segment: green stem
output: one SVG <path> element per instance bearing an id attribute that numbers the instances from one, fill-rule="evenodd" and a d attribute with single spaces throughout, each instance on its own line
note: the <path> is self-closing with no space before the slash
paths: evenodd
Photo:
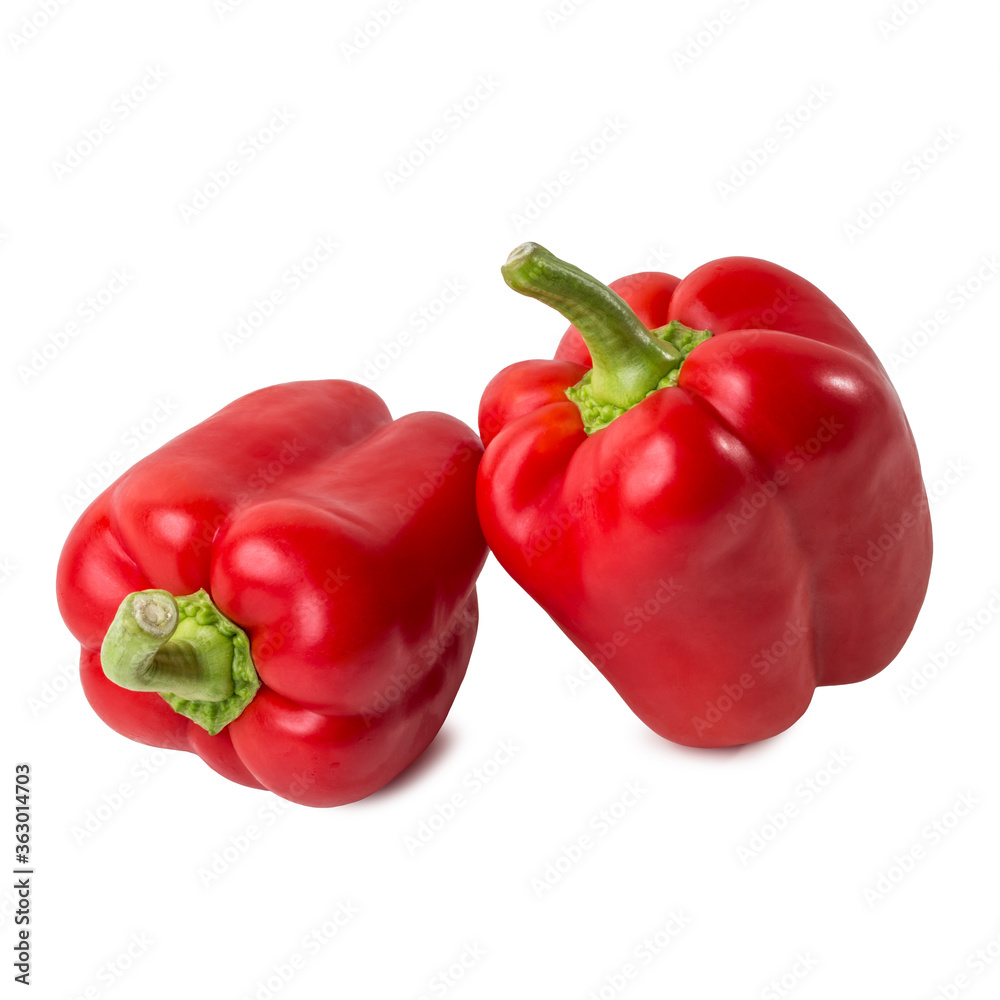
<path id="1" fill-rule="evenodd" d="M 129 594 L 121 604 L 102 644 L 101 661 L 104 672 L 113 683 L 128 690 L 159 693 L 174 709 L 214 734 L 239 716 L 260 685 L 251 659 L 248 636 L 217 609 L 205 591 L 178 598 L 163 590 L 147 590 Z"/>
<path id="2" fill-rule="evenodd" d="M 517 292 L 535 298 L 556 309 L 579 330 L 591 354 L 594 369 L 589 381 L 595 400 L 626 410 L 643 399 L 672 371 L 680 366 L 684 357 L 673 345 L 652 335 L 620 296 L 586 272 L 556 257 L 536 243 L 524 243 L 513 251 L 501 270 L 506 283 Z"/>

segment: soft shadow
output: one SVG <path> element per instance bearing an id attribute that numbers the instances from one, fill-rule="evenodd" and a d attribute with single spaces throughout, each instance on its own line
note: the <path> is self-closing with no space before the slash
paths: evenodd
<path id="1" fill-rule="evenodd" d="M 362 802 L 376 802 L 382 797 L 391 796 L 404 791 L 413 784 L 421 780 L 425 772 L 437 766 L 441 759 L 447 755 L 455 746 L 455 738 L 446 723 L 423 753 L 418 758 L 383 787 L 365 798 Z"/>
<path id="2" fill-rule="evenodd" d="M 668 755 L 674 754 L 709 763 L 714 761 L 725 760 L 744 755 L 750 757 L 766 753 L 767 747 L 776 743 L 784 737 L 784 733 L 756 742 L 727 747 L 709 748 L 690 747 L 674 743 L 659 736 L 648 728 L 643 734 L 643 742 L 648 746 Z"/>

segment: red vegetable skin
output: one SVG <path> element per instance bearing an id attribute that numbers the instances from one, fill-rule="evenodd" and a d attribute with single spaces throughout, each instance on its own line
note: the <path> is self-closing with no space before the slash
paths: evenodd
<path id="1" fill-rule="evenodd" d="M 393 421 L 377 394 L 345 381 L 311 381 L 273 386 L 244 396 L 134 466 L 94 501 L 71 531 L 58 566 L 58 597 L 64 620 L 82 645 L 81 678 L 88 701 L 111 727 L 139 743 L 192 750 L 226 778 L 311 806 L 332 806 L 360 799 L 385 785 L 427 748 L 445 719 L 468 665 L 478 622 L 475 582 L 487 554 L 474 509 L 474 482 L 482 446 L 472 430 L 450 416 L 425 411 Z M 220 682 L 212 664 L 216 654 L 235 659 L 229 644 L 211 629 L 195 637 L 196 656 L 178 639 L 186 623 L 144 664 L 142 643 L 156 645 L 127 613 L 107 642 L 113 675 L 145 689 L 129 690 L 108 678 L 101 662 L 101 647 L 127 595 L 153 589 L 167 594 L 138 597 L 151 630 L 171 614 L 169 598 L 205 590 L 220 613 L 246 633 L 260 686 L 229 722 L 214 718 L 219 701 L 196 700 L 195 722 L 165 700 L 184 701 L 187 684 L 206 698 L 219 698 L 215 686 L 234 685 L 227 666 Z"/>
<path id="2" fill-rule="evenodd" d="M 514 251 L 503 272 L 512 288 L 551 304 L 573 322 L 552 361 L 523 361 L 502 371 L 485 390 L 479 414 L 485 452 L 476 488 L 481 525 L 498 560 L 608 678 L 636 714 L 659 735 L 682 744 L 704 747 L 736 745 L 774 736 L 802 716 L 817 685 L 849 683 L 871 677 L 893 660 L 910 632 L 926 591 L 932 550 L 929 516 L 916 448 L 898 397 L 877 358 L 847 317 L 818 288 L 782 267 L 754 258 L 726 258 L 705 264 L 683 279 L 651 272 L 620 279 L 608 288 L 532 243 Z M 586 385 L 572 390 L 590 370 L 592 349 L 599 360 Z"/>

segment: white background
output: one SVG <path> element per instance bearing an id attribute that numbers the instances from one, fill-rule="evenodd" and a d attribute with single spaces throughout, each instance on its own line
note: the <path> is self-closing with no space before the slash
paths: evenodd
<path id="1" fill-rule="evenodd" d="M 984 0 L 908 0 L 894 15 L 891 1 L 820 4 L 784 0 L 668 5 L 639 0 L 550 3 L 401 2 L 379 30 L 371 0 L 144 4 L 105 0 L 44 6 L 13 0 L 3 5 L 0 80 L 4 106 L 0 206 L 5 451 L 0 584 L 5 672 L 2 719 L 8 831 L 3 863 L 13 868 L 13 765 L 32 763 L 34 988 L 41 997 L 403 997 L 717 997 L 995 997 L 1000 986 L 997 652 L 996 286 L 997 222 L 997 8 Z M 645 730 L 601 677 L 589 677 L 582 657 L 491 558 L 481 578 L 482 627 L 467 679 L 437 743 L 403 779 L 358 805 L 315 811 L 224 781 L 192 754 L 151 751 L 113 733 L 90 710 L 77 683 L 75 645 L 55 609 L 54 566 L 89 476 L 103 488 L 128 465 L 241 394 L 270 383 L 312 377 L 357 377 L 406 331 L 412 338 L 371 382 L 395 414 L 441 408 L 474 425 L 481 388 L 506 363 L 551 354 L 565 323 L 505 288 L 498 271 L 510 248 L 530 237 L 606 280 L 651 267 L 683 274 L 711 258 L 743 253 L 772 259 L 814 280 L 853 318 L 890 370 L 911 420 L 934 505 L 935 564 L 926 604 L 908 644 L 893 665 L 866 684 L 819 690 L 806 717 L 778 739 L 717 753 L 674 747 Z M 324 237 L 338 250 L 235 347 L 225 341 Z M 542 893 L 534 882 L 585 834 L 594 846 Z M 407 844 L 456 792 L 464 804 L 421 848 Z M 234 158 L 241 170 L 195 215 L 183 211 Z M 279 112 L 293 120 L 250 160 L 244 144 Z M 400 183 L 390 177 L 437 128 L 445 140 Z M 89 323 L 86 304 L 119 270 L 129 281 Z M 610 829 L 599 818 L 635 782 L 643 792 Z M 12 890 L 0 889 L 4 955 L 13 954 Z M 87 156 L 86 136 L 106 117 L 111 127 Z M 435 301 L 450 280 L 462 293 L 445 308 Z M 422 306 L 440 314 L 424 329 L 411 319 Z M 794 813 L 776 836 L 769 816 Z M 672 913 L 684 925 L 663 947 Z M 901 689 L 933 674 L 914 698 Z M 476 768 L 496 773 L 476 792 Z M 365 23 L 375 36 L 349 50 Z"/>

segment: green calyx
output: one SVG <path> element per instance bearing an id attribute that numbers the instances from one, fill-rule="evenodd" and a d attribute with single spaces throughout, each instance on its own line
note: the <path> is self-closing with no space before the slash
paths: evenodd
<path id="1" fill-rule="evenodd" d="M 649 331 L 619 295 L 589 274 L 556 257 L 536 243 L 525 243 L 514 250 L 501 270 L 507 284 L 516 291 L 552 306 L 577 327 L 591 354 L 593 369 L 566 394 L 579 406 L 587 434 L 600 429 L 660 388 L 676 385 L 680 367 L 691 350 L 712 335 L 709 331 L 695 331 L 674 320 L 660 329 Z"/>
<path id="2" fill-rule="evenodd" d="M 577 384 L 566 390 L 566 396 L 579 407 L 585 430 L 588 435 L 602 429 L 630 408 L 599 400 L 595 395 L 592 385 L 592 372 L 588 372 Z M 675 320 L 660 328 L 650 331 L 655 336 L 664 340 L 677 349 L 681 356 L 680 362 L 651 389 L 642 397 L 645 398 L 660 389 L 676 386 L 681 366 L 688 355 L 694 348 L 712 336 L 711 331 L 695 330 Z"/>
<path id="3" fill-rule="evenodd" d="M 175 710 L 214 735 L 239 716 L 256 694 L 260 684 L 250 653 L 248 635 L 220 612 L 204 589 L 187 596 L 176 597 L 164 590 L 147 590 L 129 594 L 121 604 L 101 647 L 101 662 L 105 675 L 114 683 L 129 690 L 156 692 Z"/>

